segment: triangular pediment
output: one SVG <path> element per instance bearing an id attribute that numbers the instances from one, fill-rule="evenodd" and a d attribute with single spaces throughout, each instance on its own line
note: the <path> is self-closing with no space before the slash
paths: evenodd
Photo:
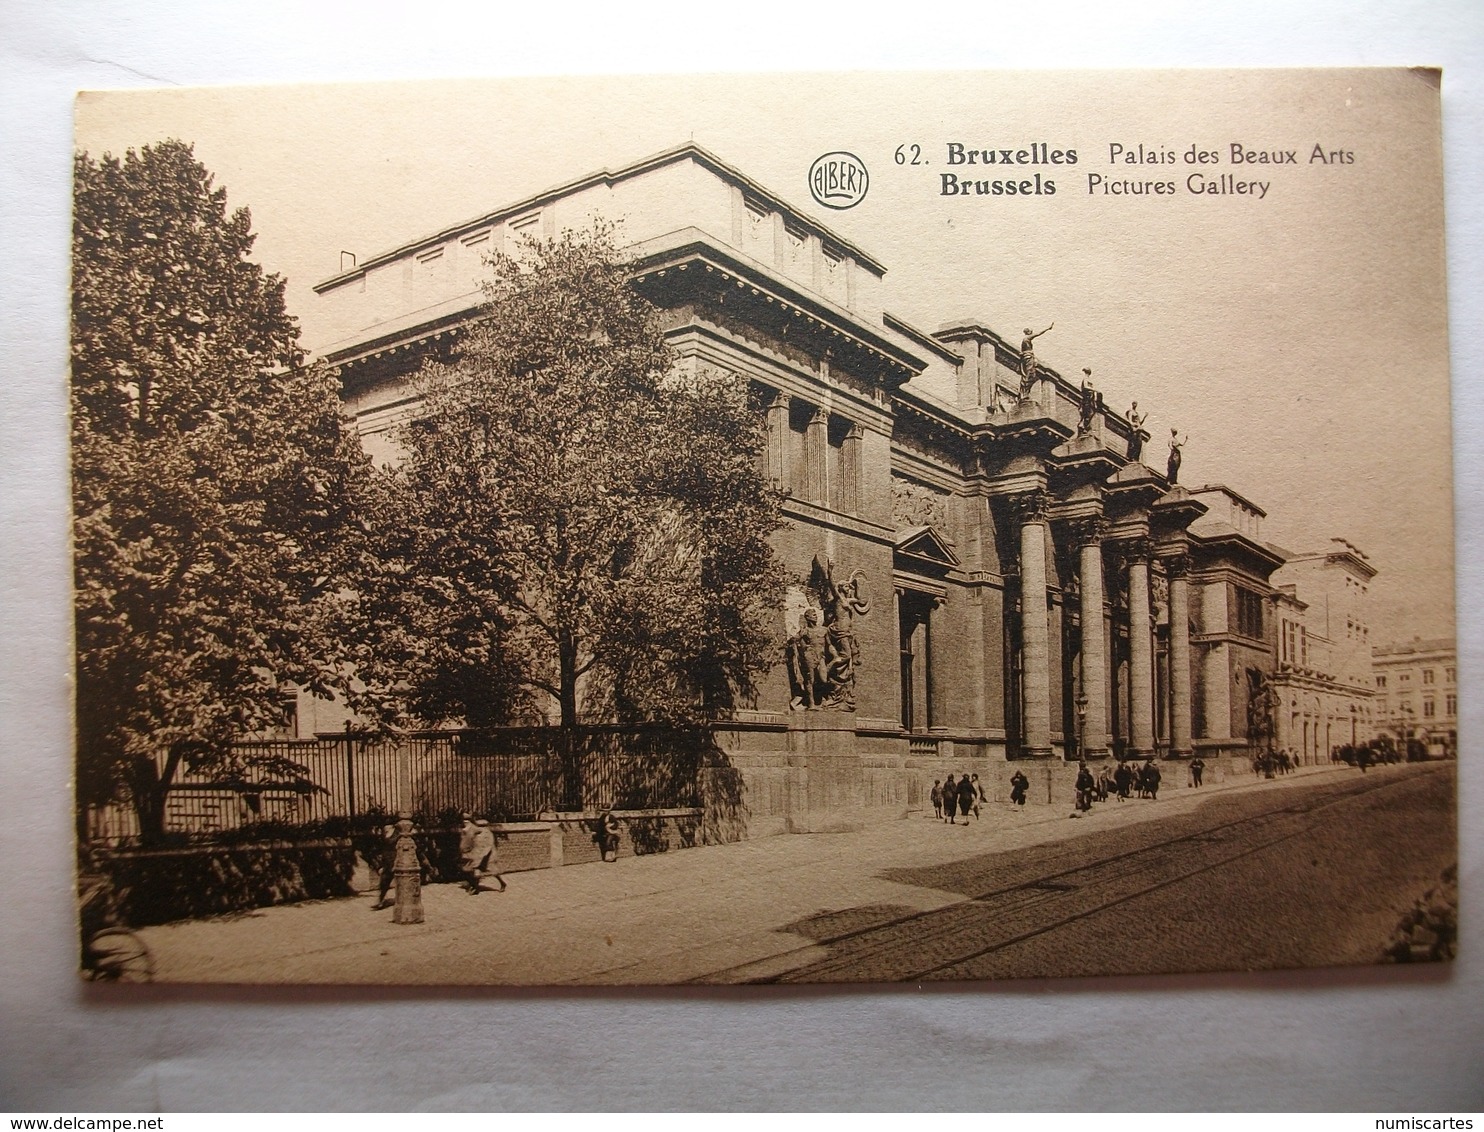
<path id="1" fill-rule="evenodd" d="M 918 568 L 931 567 L 935 572 L 958 568 L 961 563 L 948 539 L 930 524 L 901 529 L 896 532 L 895 543 L 895 554 Z"/>

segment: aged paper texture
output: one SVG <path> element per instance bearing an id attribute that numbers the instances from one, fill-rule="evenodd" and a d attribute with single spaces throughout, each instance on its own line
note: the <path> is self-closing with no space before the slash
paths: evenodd
<path id="1" fill-rule="evenodd" d="M 1452 959 L 1457 929 L 1455 782 L 1458 706 L 1439 73 L 1402 70 L 871 74 L 595 79 L 85 93 L 77 100 L 72 379 L 78 662 L 77 810 L 84 975 L 98 979 L 255 983 L 600 984 L 891 982 L 1314 967 Z"/>

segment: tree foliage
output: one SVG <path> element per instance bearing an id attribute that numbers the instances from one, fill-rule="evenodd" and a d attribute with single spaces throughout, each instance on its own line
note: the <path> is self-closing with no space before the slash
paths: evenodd
<path id="1" fill-rule="evenodd" d="M 358 546 L 357 501 L 369 467 L 341 417 L 336 382 L 322 369 L 301 365 L 295 324 L 284 306 L 284 282 L 248 259 L 254 239 L 247 209 L 228 212 L 225 193 L 184 143 L 167 141 L 116 157 L 75 159 L 71 381 L 72 406 L 79 786 L 83 799 L 104 799 L 123 778 L 144 809 L 161 755 L 172 772 L 182 755 L 209 766 L 221 761 L 230 738 L 283 720 L 279 689 L 288 681 L 324 693 L 345 679 L 339 624 L 345 611 L 344 567 Z"/>
<path id="2" fill-rule="evenodd" d="M 429 363 L 418 377 L 422 410 L 398 435 L 406 459 L 386 475 L 380 528 L 387 583 L 366 615 L 383 627 L 381 655 L 402 659 L 381 678 L 406 690 L 410 709 L 423 719 L 488 724 L 557 716 L 563 726 L 595 722 L 683 722 L 723 712 L 752 693 L 755 679 L 774 660 L 770 619 L 781 598 L 782 574 L 768 539 L 779 524 L 779 501 L 761 473 L 762 422 L 740 376 L 678 367 L 649 303 L 637 293 L 610 226 L 527 245 L 518 257 L 493 256 L 484 316 L 468 330 L 452 363 Z"/>

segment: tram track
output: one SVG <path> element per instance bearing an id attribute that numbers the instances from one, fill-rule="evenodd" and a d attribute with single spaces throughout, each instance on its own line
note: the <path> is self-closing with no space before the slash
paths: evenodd
<path id="1" fill-rule="evenodd" d="M 967 893 L 965 899 L 943 907 L 896 916 L 865 926 L 824 934 L 767 961 L 712 972 L 694 981 L 709 983 L 778 983 L 848 981 L 909 981 L 974 977 L 967 967 L 982 958 L 1029 941 L 1303 836 L 1321 815 L 1379 791 L 1397 788 L 1417 780 L 1410 775 L 1356 780 L 1314 788 L 1273 808 L 1207 824 L 1146 844 L 1081 861 L 1012 883 Z M 1077 852 L 1075 840 L 1062 845 L 1061 856 Z M 821 947 L 834 953 L 820 958 Z"/>

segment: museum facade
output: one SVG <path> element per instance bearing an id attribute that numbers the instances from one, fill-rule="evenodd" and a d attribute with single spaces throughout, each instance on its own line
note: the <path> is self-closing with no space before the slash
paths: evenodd
<path id="1" fill-rule="evenodd" d="M 1032 350 L 971 319 L 921 330 L 887 310 L 883 263 L 706 150 L 692 144 L 561 186 L 358 263 L 315 286 L 329 331 L 315 352 L 339 369 L 346 405 L 373 457 L 395 459 L 392 429 L 418 409 L 408 380 L 427 356 L 452 356 L 462 327 L 478 314 L 484 254 L 603 219 L 622 221 L 637 288 L 653 302 L 680 366 L 721 368 L 745 376 L 767 421 L 766 473 L 786 497 L 777 550 L 794 579 L 778 621 L 779 661 L 753 704 L 722 731 L 723 746 L 746 782 L 753 830 L 820 828 L 849 815 L 920 807 L 934 779 L 969 771 L 1002 797 L 1013 765 L 1031 776 L 1033 797 L 1058 798 L 1078 758 L 1202 758 L 1219 773 L 1245 767 L 1255 741 L 1253 707 L 1277 669 L 1280 553 L 1260 540 L 1261 508 L 1221 484 L 1187 489 L 1131 418 L 1107 408 L 1095 392 L 1026 357 Z"/>

